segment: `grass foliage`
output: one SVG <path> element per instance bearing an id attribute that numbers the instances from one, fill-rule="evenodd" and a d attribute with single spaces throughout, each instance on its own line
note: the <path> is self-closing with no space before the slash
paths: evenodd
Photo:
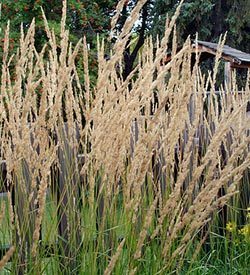
<path id="1" fill-rule="evenodd" d="M 188 38 L 181 50 L 177 52 L 175 24 L 180 8 L 171 20 L 166 22 L 165 36 L 154 44 L 149 36 L 144 45 L 135 68 L 126 80 L 122 79 L 122 63 L 124 50 L 128 43 L 134 23 L 145 0 L 138 2 L 110 54 L 110 60 L 104 59 L 105 47 L 104 41 L 98 41 L 98 77 L 94 86 L 90 86 L 88 63 L 88 50 L 84 37 L 74 48 L 69 40 L 69 34 L 65 26 L 66 1 L 64 5 L 61 27 L 61 39 L 57 42 L 54 32 L 44 19 L 48 42 L 39 53 L 34 46 L 35 21 L 26 33 L 21 30 L 20 47 L 14 55 L 9 51 L 9 29 L 5 29 L 5 37 L 2 63 L 0 103 L 0 127 L 1 161 L 5 160 L 7 175 L 2 185 L 8 186 L 7 198 L 1 200 L 0 222 L 1 226 L 0 245 L 11 244 L 0 262 L 0 266 L 6 274 L 198 274 L 221 274 L 222 270 L 229 274 L 246 274 L 249 261 L 249 176 L 250 155 L 249 150 L 249 118 L 246 113 L 246 107 L 249 100 L 249 76 L 244 92 L 239 94 L 236 83 L 232 81 L 231 91 L 221 88 L 219 95 L 215 91 L 216 75 L 220 58 L 221 46 L 218 50 L 213 71 L 206 76 L 201 74 L 197 51 L 195 64 L 191 64 L 196 49 Z M 162 63 L 170 44 L 173 58 L 166 64 Z M 84 73 L 84 81 L 80 81 L 78 69 L 80 60 Z M 113 17 L 112 26 L 117 22 Z M 210 94 L 205 93 L 210 86 Z"/>

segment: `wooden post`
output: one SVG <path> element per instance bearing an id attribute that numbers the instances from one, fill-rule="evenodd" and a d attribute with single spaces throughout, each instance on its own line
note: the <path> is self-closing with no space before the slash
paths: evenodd
<path id="1" fill-rule="evenodd" d="M 76 247 L 80 244 L 80 230 L 77 216 L 79 212 L 78 206 L 80 198 L 79 189 L 80 176 L 78 167 L 77 148 L 73 146 L 71 142 L 74 137 L 70 135 L 69 125 L 65 122 L 58 133 L 58 138 L 60 145 L 58 152 L 58 159 L 59 163 L 57 189 L 57 197 L 58 221 L 59 219 L 58 227 L 59 243 L 59 247 L 62 258 L 61 271 L 66 274 L 70 270 L 76 268 L 77 249 L 72 249 L 69 244 Z M 79 134 L 77 126 L 73 135 L 75 136 L 75 140 L 79 141 Z"/>
<path id="2" fill-rule="evenodd" d="M 230 62 L 225 62 L 224 71 L 224 82 L 225 90 L 231 92 L 232 86 L 231 84 L 232 80 L 232 70 Z"/>

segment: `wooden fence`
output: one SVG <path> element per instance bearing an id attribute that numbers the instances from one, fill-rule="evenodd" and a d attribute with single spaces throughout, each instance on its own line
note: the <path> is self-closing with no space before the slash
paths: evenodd
<path id="1" fill-rule="evenodd" d="M 71 251 L 67 244 L 69 238 L 67 229 L 69 224 L 65 210 L 70 205 L 75 205 L 74 199 L 80 200 L 79 188 L 78 184 L 81 180 L 80 174 L 78 166 L 82 166 L 84 160 L 84 156 L 78 153 L 76 149 L 68 145 L 68 127 L 65 123 L 62 133 L 63 146 L 58 151 L 59 169 L 55 167 L 52 168 L 52 176 L 57 184 L 52 186 L 52 190 L 48 190 L 48 194 L 51 193 L 56 194 L 58 208 L 58 217 L 60 217 L 60 221 L 58 225 L 58 235 L 60 240 L 63 240 L 64 244 L 60 246 L 64 249 L 63 254 L 69 257 L 74 257 L 75 251 Z M 154 168 L 154 173 L 155 175 L 161 183 L 162 193 L 166 188 L 166 179 L 163 170 L 165 163 L 164 155 L 160 152 L 157 157 Z M 132 123 L 131 130 L 131 139 L 130 143 L 131 147 L 131 154 L 133 155 L 135 145 L 139 137 L 139 133 L 138 120 L 136 120 Z M 203 128 L 201 124 L 194 139 L 194 146 L 202 146 L 199 141 L 201 135 L 208 139 L 208 134 Z M 6 179 L 6 164 L 3 159 L 0 164 L 0 172 L 2 175 L 2 182 L 5 183 Z M 189 109 L 190 120 L 194 119 L 195 105 L 191 98 Z M 25 168 L 25 162 L 23 168 L 24 177 L 29 187 L 30 181 L 29 173 Z M 0 248 L 0 257 L 2 257 L 6 252 L 8 248 L 8 244 L 7 244 Z M 19 221 L 21 222 L 23 217 L 22 208 L 20 207 L 16 207 L 19 209 L 17 213 Z M 12 189 L 12 204 L 16 201 L 15 197 L 16 197 L 17 190 Z M 3 187 L 0 194 L 0 199 L 6 196 L 6 193 Z M 75 171 L 73 177 L 69 178 L 69 163 L 70 165 L 70 170 Z M 176 143 L 176 155 L 177 157 L 176 162 L 178 162 L 178 150 L 181 150 Z M 217 91 L 213 93 L 219 97 L 221 96 L 221 92 Z M 23 251 L 19 257 L 24 258 L 26 251 Z M 206 92 L 207 99 L 210 100 L 210 92 Z M 27 236 L 28 247 L 31 247 L 30 240 Z M 187 138 L 186 134 L 184 132 L 184 143 L 186 142 Z M 79 134 L 76 130 L 76 139 L 79 140 Z M 77 235 L 75 239 L 80 241 L 81 236 Z M 67 184 L 67 188 L 65 188 L 66 184 L 64 184 L 70 180 L 71 184 Z M 18 199 L 21 200 L 26 199 L 19 195 Z M 17 201 L 21 205 L 23 201 Z M 101 204 L 99 210 L 101 214 Z M 35 228 L 30 228 L 31 232 Z M 70 186 L 71 190 L 67 190 Z M 247 110 L 249 115 L 250 110 Z M 31 220 L 34 221 L 34 216 Z M 74 196 L 68 194 L 74 194 Z"/>

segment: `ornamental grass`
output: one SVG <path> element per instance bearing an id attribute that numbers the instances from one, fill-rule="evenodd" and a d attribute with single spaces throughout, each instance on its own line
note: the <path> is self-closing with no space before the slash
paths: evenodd
<path id="1" fill-rule="evenodd" d="M 249 194 L 240 191 L 249 188 L 249 167 L 250 163 L 249 142 L 249 118 L 246 112 L 246 107 L 249 100 L 249 74 L 244 90 L 240 94 L 234 79 L 231 91 L 222 87 L 215 92 L 217 71 L 225 38 L 221 38 L 212 73 L 202 74 L 198 51 L 188 37 L 181 50 L 177 50 L 175 25 L 180 9 L 180 5 L 172 19 L 166 21 L 165 36 L 155 43 L 150 37 L 146 40 L 134 69 L 126 79 L 122 78 L 123 53 L 145 0 L 138 2 L 112 49 L 109 60 L 105 59 L 106 47 L 105 41 L 98 40 L 98 74 L 95 83 L 91 83 L 86 38 L 81 39 L 76 45 L 71 45 L 66 24 L 66 1 L 64 1 L 60 39 L 56 38 L 54 30 L 50 28 L 44 15 L 45 29 L 49 40 L 39 53 L 35 46 L 35 19 L 26 33 L 21 27 L 19 49 L 13 53 L 9 49 L 9 24 L 6 30 L 1 64 L 0 125 L 1 160 L 6 163 L 6 179 L 1 183 L 8 195 L 1 205 L 0 222 L 5 224 L 0 236 L 0 245 L 8 242 L 11 246 L 0 262 L 0 268 L 13 274 L 164 274 L 191 272 L 195 262 L 214 251 L 219 255 L 219 244 L 226 245 L 228 223 L 236 220 L 240 230 L 246 223 L 246 210 L 249 205 Z M 168 50 L 172 50 L 171 62 L 162 62 Z M 241 219 L 235 214 L 236 210 L 244 215 Z M 247 244 L 243 253 L 247 263 Z M 117 21 L 116 15 L 112 22 L 113 28 Z M 193 65 L 192 54 L 196 58 Z"/>

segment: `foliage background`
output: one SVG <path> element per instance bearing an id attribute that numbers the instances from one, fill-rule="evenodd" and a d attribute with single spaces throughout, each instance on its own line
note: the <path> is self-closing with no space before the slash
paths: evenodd
<path id="1" fill-rule="evenodd" d="M 186 0 L 183 5 L 177 23 L 178 42 L 181 46 L 185 40 L 189 35 L 194 39 L 197 32 L 200 40 L 204 40 L 212 42 L 218 42 L 219 36 L 227 31 L 227 39 L 226 44 L 246 52 L 250 52 L 250 0 Z M 92 79 L 96 74 L 96 51 L 96 38 L 97 34 L 102 38 L 107 38 L 110 33 L 110 22 L 118 2 L 117 0 L 100 0 L 96 1 L 86 0 L 68 0 L 67 13 L 67 25 L 69 29 L 71 42 L 75 43 L 85 35 L 91 52 L 90 57 L 90 69 Z M 42 6 L 50 25 L 54 30 L 59 38 L 62 1 L 52 0 L 38 0 L 34 1 L 20 0 L 2 0 L 1 29 L 5 28 L 8 20 L 11 20 L 11 32 L 10 47 L 15 48 L 19 39 L 20 25 L 23 21 L 24 31 L 29 27 L 34 16 L 36 19 L 36 32 L 35 43 L 38 50 L 44 42 L 47 38 L 45 32 L 41 9 Z M 165 22 L 167 15 L 171 17 L 180 1 L 172 0 L 149 0 L 142 10 L 140 19 L 134 29 L 134 37 L 138 37 L 132 48 L 126 48 L 124 55 L 124 63 L 125 70 L 124 79 L 130 73 L 134 65 L 139 51 L 145 40 L 146 35 L 152 34 L 155 39 L 158 36 L 162 37 L 164 33 Z M 137 2 L 136 0 L 126 0 L 124 4 L 117 26 L 116 31 L 120 32 L 124 23 L 130 12 Z M 1 47 L 0 52 L 2 51 L 4 34 L 2 31 L 1 36 Z M 107 49 L 107 55 L 109 55 L 109 46 Z"/>

